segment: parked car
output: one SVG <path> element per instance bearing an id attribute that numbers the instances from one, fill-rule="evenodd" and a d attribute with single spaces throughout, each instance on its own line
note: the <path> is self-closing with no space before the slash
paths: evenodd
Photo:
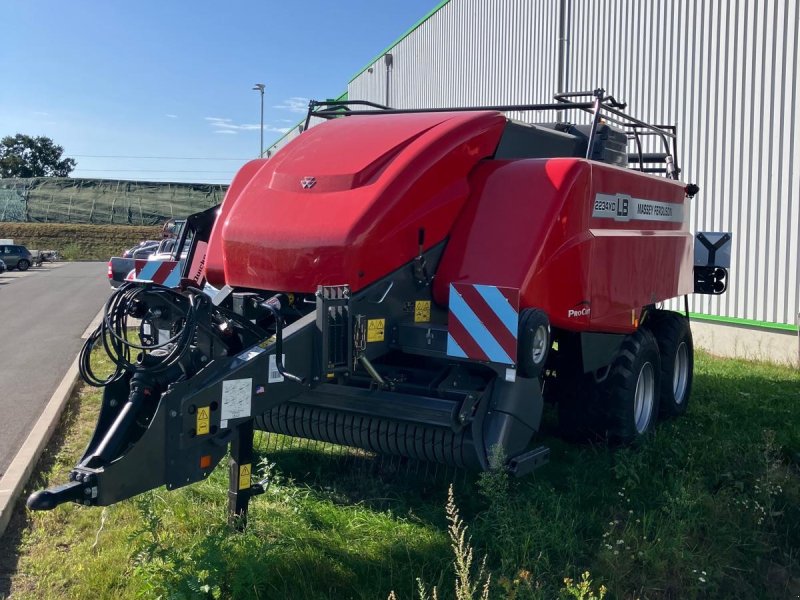
<path id="1" fill-rule="evenodd" d="M 4 273 L 5 272 L 7 268 L 5 262 L 2 260 L 0 260 L 0 274 Z"/>
<path id="2" fill-rule="evenodd" d="M 132 256 L 112 257 L 107 264 L 107 277 L 112 288 L 117 288 L 125 281 L 135 268 L 136 259 L 152 261 L 167 260 L 172 260 L 176 241 L 175 239 L 168 238 L 163 240 L 154 247 L 146 247 L 146 254 L 144 249 L 139 249 L 132 253 Z M 187 258 L 188 248 L 191 243 L 191 237 L 187 241 L 179 260 L 183 261 Z M 124 254 L 131 254 L 127 252 Z"/>
<path id="3" fill-rule="evenodd" d="M 137 245 L 123 252 L 122 257 L 125 258 L 133 258 L 144 259 L 154 252 L 155 252 L 159 245 L 160 241 L 158 240 L 144 240 Z"/>
<path id="4" fill-rule="evenodd" d="M 30 267 L 33 262 L 33 256 L 25 246 L 4 244 L 6 245 L 0 245 L 0 258 L 9 270 L 16 268 L 21 271 L 25 271 Z"/>

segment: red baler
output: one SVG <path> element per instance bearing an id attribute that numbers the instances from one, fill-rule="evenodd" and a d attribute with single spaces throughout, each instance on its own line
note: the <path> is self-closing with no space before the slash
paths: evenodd
<path id="1" fill-rule="evenodd" d="M 693 235 L 688 230 L 689 202 L 699 188 L 679 182 L 674 128 L 646 124 L 623 113 L 624 106 L 600 90 L 587 94 L 563 94 L 553 104 L 455 109 L 394 110 L 364 102 L 312 103 L 308 116 L 327 120 L 301 134 L 272 158 L 250 162 L 236 175 L 221 207 L 189 217 L 172 261 L 137 269 L 137 281 L 125 284 L 110 297 L 103 322 L 86 345 L 81 362 L 85 380 L 106 388 L 95 436 L 67 485 L 33 494 L 28 506 L 43 510 L 68 500 L 103 506 L 164 484 L 173 489 L 207 477 L 231 446 L 231 514 L 241 514 L 261 486 L 251 481 L 253 428 L 470 468 L 487 468 L 492 448 L 499 447 L 510 471 L 521 476 L 547 460 L 549 450 L 534 443 L 545 400 L 557 403 L 562 432 L 570 437 L 592 433 L 624 444 L 649 433 L 660 415 L 679 415 L 686 410 L 692 379 L 692 340 L 687 315 L 660 309 L 662 301 L 694 293 L 723 293 L 726 283 L 725 248 L 731 236 Z M 563 121 L 529 124 L 507 119 L 505 111 L 546 111 L 591 115 L 586 126 Z M 89 352 L 101 342 L 118 367 L 108 379 L 92 373 Z M 127 318 L 142 320 L 137 339 L 128 333 Z"/>

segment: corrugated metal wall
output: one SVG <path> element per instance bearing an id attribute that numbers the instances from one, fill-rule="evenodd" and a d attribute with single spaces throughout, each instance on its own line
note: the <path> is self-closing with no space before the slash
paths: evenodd
<path id="1" fill-rule="evenodd" d="M 603 85 L 628 102 L 631 109 L 650 121 L 679 124 L 679 152 L 684 180 L 699 183 L 702 189 L 692 209 L 692 229 L 734 231 L 730 292 L 719 297 L 694 296 L 692 310 L 703 313 L 794 325 L 800 306 L 800 220 L 800 115 L 798 111 L 798 44 L 800 12 L 796 0 L 649 0 L 643 3 L 626 0 L 571 0 L 567 85 L 575 89 Z"/>
<path id="2" fill-rule="evenodd" d="M 417 29 L 391 49 L 394 64 L 390 74 L 389 105 L 398 108 L 453 106 L 520 103 L 550 100 L 557 85 L 557 38 L 558 0 L 523 1 L 519 0 L 451 0 Z M 349 83 L 348 96 L 352 99 L 365 99 L 386 103 L 386 68 L 382 57 Z M 523 115 L 510 115 L 519 119 Z"/>
<path id="3" fill-rule="evenodd" d="M 267 148 L 264 152 L 264 157 L 267 158 L 273 155 L 301 133 L 301 125 L 297 125 Z"/>
<path id="4" fill-rule="evenodd" d="M 567 0 L 568 27 L 567 88 L 574 90 L 602 87 L 628 103 L 631 113 L 650 121 L 679 124 L 679 158 L 685 181 L 697 182 L 702 188 L 691 212 L 693 230 L 731 230 L 735 235 L 729 293 L 717 298 L 695 296 L 692 311 L 774 323 L 794 324 L 800 308 L 800 113 L 798 105 L 798 45 L 800 12 L 796 0 Z M 396 107 L 438 106 L 549 101 L 557 88 L 558 0 L 452 0 L 391 49 L 395 63 L 390 74 L 389 104 Z M 386 70 L 382 57 L 350 82 L 349 98 L 386 102 Z"/>

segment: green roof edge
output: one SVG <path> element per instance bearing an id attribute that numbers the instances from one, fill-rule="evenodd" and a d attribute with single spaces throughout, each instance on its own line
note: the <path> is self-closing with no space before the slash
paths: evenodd
<path id="1" fill-rule="evenodd" d="M 422 17 L 403 34 L 379 53 L 349 80 L 348 84 L 352 82 L 385 54 L 407 37 L 428 20 L 442 8 L 451 1 L 449 0 L 441 0 L 438 4 Z"/>
<path id="2" fill-rule="evenodd" d="M 739 318 L 695 313 L 690 313 L 690 318 L 701 321 L 708 321 L 717 322 L 735 325 L 754 327 L 766 329 L 773 329 L 794 332 L 798 332 L 798 327 L 790 324 L 778 323 Z"/>
<path id="3" fill-rule="evenodd" d="M 285 133 L 271 144 L 267 147 L 268 150 L 274 146 L 279 143 L 291 133 L 295 129 L 299 126 L 305 122 L 305 116 L 298 123 L 293 126 Z M 348 91 L 344 91 L 340 96 L 332 100 L 339 101 L 343 101 L 348 99 Z"/>
<path id="4" fill-rule="evenodd" d="M 412 33 L 446 5 L 451 0 L 440 0 L 440 2 L 430 10 L 405 32 L 378 54 L 348 81 L 348 85 L 378 60 L 392 48 L 398 44 Z M 302 119 L 288 131 L 270 145 L 268 149 L 279 143 L 285 138 L 295 129 L 305 121 Z M 346 91 L 334 100 L 340 101 L 348 99 L 348 91 Z"/>

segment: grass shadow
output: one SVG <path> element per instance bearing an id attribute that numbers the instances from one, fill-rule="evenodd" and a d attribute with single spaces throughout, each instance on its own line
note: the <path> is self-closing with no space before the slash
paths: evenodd
<path id="1" fill-rule="evenodd" d="M 690 410 L 684 418 L 662 422 L 650 438 L 633 448 L 610 448 L 602 444 L 571 445 L 554 436 L 555 414 L 548 407 L 540 442 L 552 448 L 551 462 L 524 480 L 482 478 L 462 471 L 456 474 L 456 496 L 479 554 L 488 556 L 499 596 L 536 599 L 557 597 L 563 578 L 589 570 L 620 598 L 785 598 L 800 595 L 800 478 L 794 457 L 800 444 L 800 375 L 796 371 L 699 355 Z M 155 492 L 158 522 L 150 527 L 147 515 L 135 510 L 136 501 L 119 504 L 96 553 L 70 549 L 88 577 L 109 566 L 102 557 L 117 550 L 119 576 L 132 594 L 151 597 L 178 587 L 191 596 L 254 597 L 321 598 L 377 598 L 394 588 L 402 598 L 414 597 L 417 575 L 447 595 L 452 585 L 444 506 L 450 474 L 434 466 L 301 441 L 263 440 L 259 435 L 258 456 L 271 462 L 275 481 L 266 494 L 253 500 L 247 533 L 234 535 L 224 526 L 227 486 L 225 468 L 217 469 L 207 481 L 173 493 Z M 56 577 L 61 590 L 79 590 L 67 563 Z M 25 548 L 24 524 L 13 545 L 0 547 L 0 556 Z M 120 596 L 120 589 L 93 584 L 99 598 Z M 151 560 L 140 560 L 143 544 L 155 530 Z M 120 529 L 136 533 L 125 540 L 115 536 Z M 58 595 L 45 585 L 38 595 Z M 39 535 L 48 545 L 53 532 Z"/>
<path id="2" fill-rule="evenodd" d="M 55 471 L 62 459 L 62 453 L 80 414 L 81 397 L 73 394 L 65 407 L 58 426 L 55 430 L 49 443 L 44 450 L 28 482 L 14 505 L 10 521 L 5 533 L 0 538 L 0 599 L 10 595 L 13 575 L 17 570 L 20 556 L 18 551 L 22 544 L 26 531 L 30 525 L 30 521 L 25 503 L 28 497 L 32 492 L 55 484 L 56 480 L 50 478 L 50 474 Z M 66 473 L 61 473 L 61 483 L 66 479 Z"/>
<path id="3" fill-rule="evenodd" d="M 296 485 L 306 487 L 324 495 L 336 503 L 343 506 L 357 504 L 379 511 L 391 510 L 400 514 L 411 512 L 438 526 L 443 524 L 442 499 L 447 497 L 447 488 L 452 484 L 458 495 L 465 499 L 474 496 L 477 473 L 441 464 L 426 462 L 399 456 L 377 455 L 358 449 L 262 432 L 262 441 L 256 453 L 259 460 L 273 463 L 282 476 Z M 431 502 L 436 508 L 435 514 L 430 514 Z"/>

